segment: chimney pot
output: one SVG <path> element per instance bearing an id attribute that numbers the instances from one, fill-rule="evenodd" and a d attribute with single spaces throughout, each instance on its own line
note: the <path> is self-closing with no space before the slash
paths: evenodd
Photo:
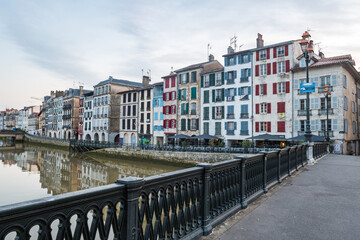
<path id="1" fill-rule="evenodd" d="M 264 39 L 263 41 L 262 36 L 259 32 L 258 35 L 258 36 L 256 40 L 257 48 L 260 48 L 264 46 Z"/>

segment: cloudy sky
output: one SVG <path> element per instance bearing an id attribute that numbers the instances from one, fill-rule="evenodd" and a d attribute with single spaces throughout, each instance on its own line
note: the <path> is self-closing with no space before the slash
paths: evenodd
<path id="1" fill-rule="evenodd" d="M 110 75 L 116 78 L 141 81 L 142 69 L 146 72 L 150 69 L 153 82 L 161 81 L 161 77 L 169 73 L 172 66 L 175 69 L 206 60 L 208 43 L 212 45 L 211 52 L 221 62 L 231 37 L 236 35 L 242 50 L 255 47 L 255 41 L 258 32 L 262 34 L 266 45 L 278 42 L 300 38 L 304 30 L 311 29 L 312 39 L 319 44 L 326 56 L 349 54 L 359 63 L 360 59 L 360 1 L 335 1 L 329 0 L 321 1 L 247 1 L 235 0 L 177 1 L 153 0 L 149 1 L 85 0 L 40 1 L 36 0 L 0 0 L 0 110 L 10 107 L 18 108 L 41 103 L 31 97 L 41 98 L 52 90 L 61 90 L 82 84 L 88 89 L 98 82 L 107 79 Z"/>

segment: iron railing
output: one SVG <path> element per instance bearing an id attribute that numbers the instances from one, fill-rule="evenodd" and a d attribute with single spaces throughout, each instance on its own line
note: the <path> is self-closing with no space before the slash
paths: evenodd
<path id="1" fill-rule="evenodd" d="M 214 227 L 239 210 L 247 207 L 248 203 L 267 192 L 269 188 L 282 181 L 282 179 L 306 164 L 306 146 L 302 145 L 274 152 L 265 153 L 248 158 L 240 158 L 212 164 L 204 163 L 191 168 L 145 178 L 138 178 L 130 177 L 117 180 L 115 184 L 19 203 L 0 207 L 0 240 L 10 236 L 17 239 L 30 239 L 30 237 L 40 239 L 196 239 L 203 235 L 208 235 Z M 326 146 L 318 144 L 314 146 L 314 155 L 319 156 L 326 153 Z M 283 173 L 280 169 L 287 169 Z"/>

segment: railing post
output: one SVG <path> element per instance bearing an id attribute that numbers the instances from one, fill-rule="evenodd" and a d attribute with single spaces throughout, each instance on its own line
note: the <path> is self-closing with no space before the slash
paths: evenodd
<path id="1" fill-rule="evenodd" d="M 202 221 L 203 235 L 207 236 L 208 235 L 212 232 L 212 226 L 210 223 L 211 218 L 210 217 L 210 175 L 212 171 L 213 166 L 209 163 L 202 163 L 197 165 L 197 167 L 202 167 L 204 171 L 203 172 L 203 204 L 203 212 Z"/>
<path id="2" fill-rule="evenodd" d="M 125 178 L 119 179 L 115 182 L 119 184 L 124 184 L 126 188 L 125 219 L 124 225 L 125 229 L 120 237 L 120 234 L 116 239 L 120 239 L 133 240 L 138 239 L 139 229 L 139 221 L 138 217 L 139 211 L 139 202 L 140 192 L 144 183 L 144 179 L 135 177 L 129 177 Z"/>
<path id="3" fill-rule="evenodd" d="M 277 175 L 278 183 L 281 183 L 281 150 L 279 150 L 277 154 L 278 163 L 277 166 Z"/>
<path id="4" fill-rule="evenodd" d="M 298 152 L 299 146 L 296 146 L 295 151 L 295 168 L 297 172 L 298 170 Z"/>
<path id="5" fill-rule="evenodd" d="M 267 157 L 268 159 L 267 155 L 269 155 L 265 152 L 260 152 L 263 153 L 263 192 L 266 193 L 268 192 L 268 190 L 266 186 L 267 186 Z"/>
<path id="6" fill-rule="evenodd" d="M 287 152 L 288 158 L 288 163 L 287 161 L 288 165 L 288 176 L 291 176 L 290 164 L 290 160 L 291 154 L 290 155 L 291 148 L 289 148 Z"/>
<path id="7" fill-rule="evenodd" d="M 246 171 L 245 167 L 246 159 L 244 158 L 243 157 L 240 161 L 241 171 L 241 205 L 243 209 L 247 208 L 246 194 Z"/>

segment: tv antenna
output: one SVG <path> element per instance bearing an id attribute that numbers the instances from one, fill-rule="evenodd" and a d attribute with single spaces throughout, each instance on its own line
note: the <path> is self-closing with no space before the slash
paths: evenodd
<path id="1" fill-rule="evenodd" d="M 234 37 L 231 37 L 230 40 L 230 46 L 233 46 L 234 51 L 236 51 L 236 48 L 237 44 L 236 46 L 237 38 L 235 34 L 234 33 Z"/>
<path id="2" fill-rule="evenodd" d="M 211 46 L 210 43 L 208 43 L 207 48 L 207 57 L 209 57 L 210 53 Z"/>
<path id="3" fill-rule="evenodd" d="M 150 80 L 151 78 L 151 69 L 148 69 L 147 74 L 149 78 Z"/>

